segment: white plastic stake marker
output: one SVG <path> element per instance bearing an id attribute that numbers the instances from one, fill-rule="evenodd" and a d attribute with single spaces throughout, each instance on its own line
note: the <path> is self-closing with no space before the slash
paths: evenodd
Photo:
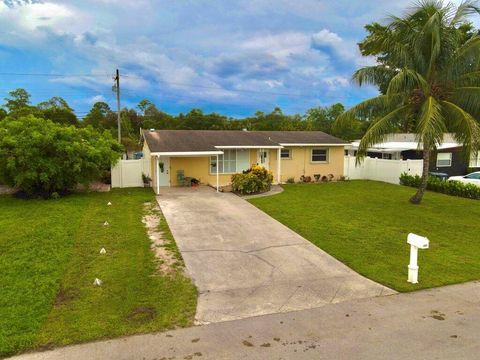
<path id="1" fill-rule="evenodd" d="M 106 226 L 110 225 L 109 224 L 108 221 L 105 221 L 103 225 Z"/>
<path id="2" fill-rule="evenodd" d="M 101 286 L 103 282 L 101 282 L 103 281 L 97 278 L 95 278 L 93 285 L 96 286 Z"/>
<path id="3" fill-rule="evenodd" d="M 106 250 L 107 249 L 103 248 L 100 250 L 100 254 L 106 254 Z"/>
<path id="4" fill-rule="evenodd" d="M 419 268 L 418 263 L 418 249 L 429 249 L 429 240 L 425 237 L 420 236 L 412 233 L 409 233 L 407 239 L 407 243 L 410 244 L 410 262 L 408 266 L 408 279 L 407 281 L 414 284 L 418 283 L 418 272 Z"/>

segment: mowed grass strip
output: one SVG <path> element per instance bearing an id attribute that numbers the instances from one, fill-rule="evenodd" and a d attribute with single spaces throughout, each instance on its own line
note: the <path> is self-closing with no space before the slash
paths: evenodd
<path id="1" fill-rule="evenodd" d="M 155 201 L 150 189 L 123 189 L 110 192 L 74 195 L 58 200 L 19 200 L 8 197 L 0 197 L 0 210 L 8 215 L 0 220 L 0 245 L 2 250 L 0 288 L 8 290 L 0 300 L 0 355 L 7 355 L 30 349 L 47 348 L 98 339 L 161 330 L 178 326 L 192 325 L 196 304 L 196 290 L 190 280 L 180 270 L 167 277 L 158 274 L 155 260 L 145 228 L 141 221 L 145 203 Z M 104 282 L 100 287 L 92 286 L 96 277 Z M 102 256 L 99 252 L 103 246 L 108 252 Z M 106 206 L 110 200 L 113 206 Z M 104 226 L 106 220 L 110 225 Z"/>
<path id="2" fill-rule="evenodd" d="M 399 291 L 409 291 L 480 279 L 480 234 L 479 229 L 480 201 L 427 192 L 421 205 L 412 205 L 407 201 L 416 189 L 384 183 L 371 181 L 347 181 L 332 183 L 284 185 L 284 193 L 274 196 L 251 199 L 250 202 L 364 276 Z M 409 246 L 406 242 L 409 231 L 430 238 L 430 250 L 419 250 L 419 284 L 414 285 L 407 283 L 407 266 L 409 262 Z"/>

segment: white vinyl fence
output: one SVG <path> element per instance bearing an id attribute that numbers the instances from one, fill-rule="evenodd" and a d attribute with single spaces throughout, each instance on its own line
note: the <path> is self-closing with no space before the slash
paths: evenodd
<path id="1" fill-rule="evenodd" d="M 144 170 L 145 163 L 143 159 L 139 159 L 137 160 L 119 160 L 117 164 L 111 169 L 111 182 L 112 188 L 140 187 L 143 187 L 142 173 L 149 173 Z"/>
<path id="2" fill-rule="evenodd" d="M 356 160 L 354 156 L 345 156 L 344 167 L 344 176 L 350 179 L 364 179 L 381 181 L 390 183 L 399 184 L 399 178 L 401 174 L 405 172 L 411 175 L 422 175 L 423 160 L 395 160 L 381 159 L 366 157 L 360 165 L 355 165 Z"/>

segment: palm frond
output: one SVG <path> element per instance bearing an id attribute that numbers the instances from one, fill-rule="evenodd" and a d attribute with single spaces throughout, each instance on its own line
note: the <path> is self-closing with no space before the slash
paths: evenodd
<path id="1" fill-rule="evenodd" d="M 430 148 L 442 143 L 444 134 L 447 130 L 445 124 L 441 106 L 433 96 L 428 96 L 425 100 L 421 108 L 415 133 L 416 133 L 418 143 L 424 143 L 424 149 Z"/>
<path id="2" fill-rule="evenodd" d="M 478 84 L 480 84 L 480 70 L 476 71 L 474 71 L 465 73 L 457 78 L 456 81 L 455 81 L 458 87 L 464 87 L 474 86 Z"/>
<path id="3" fill-rule="evenodd" d="M 450 26 L 455 27 L 467 21 L 467 17 L 476 13 L 480 15 L 480 6 L 478 1 L 474 0 L 466 0 L 461 3 L 457 8 L 455 13 L 452 17 L 449 23 Z"/>
<path id="4" fill-rule="evenodd" d="M 395 94 L 402 93 L 409 93 L 413 90 L 417 88 L 421 89 L 423 92 L 427 92 L 428 85 L 426 80 L 424 79 L 422 75 L 418 73 L 413 70 L 407 68 L 403 68 L 393 77 L 389 83 L 387 90 L 386 95 L 390 97 Z"/>
<path id="5" fill-rule="evenodd" d="M 468 72 L 472 72 L 480 70 L 480 36 L 474 36 L 462 45 L 455 51 L 454 55 L 450 57 L 448 64 L 445 68 L 442 77 L 446 79 L 455 81 L 458 77 Z"/>
<path id="6" fill-rule="evenodd" d="M 394 108 L 400 106 L 403 102 L 402 98 L 399 96 L 388 97 L 387 95 L 379 95 L 379 96 L 366 100 L 352 107 L 337 117 L 337 118 L 333 124 L 333 130 L 337 131 L 350 125 L 358 118 L 365 119 L 371 119 L 385 113 Z"/>
<path id="7" fill-rule="evenodd" d="M 480 124 L 476 121 L 472 115 L 454 103 L 445 100 L 441 102 L 442 108 L 447 124 L 453 133 L 457 142 L 463 145 L 465 156 L 468 159 L 472 153 L 476 155 L 480 147 Z"/>
<path id="8" fill-rule="evenodd" d="M 367 152 L 368 148 L 378 143 L 383 142 L 388 134 L 392 132 L 394 125 L 398 122 L 399 118 L 406 117 L 408 113 L 411 109 L 411 105 L 404 105 L 394 109 L 386 114 L 386 115 L 375 120 L 373 122 L 370 126 L 361 140 L 359 146 L 357 153 L 357 163 L 361 161 L 365 156 Z"/>
<path id="9" fill-rule="evenodd" d="M 455 103 L 468 112 L 477 118 L 480 114 L 480 87 L 476 86 L 465 86 L 463 87 L 459 87 L 455 88 L 453 92 L 451 97 L 451 101 Z"/>
<path id="10" fill-rule="evenodd" d="M 370 66 L 361 68 L 354 72 L 352 78 L 357 84 L 361 86 L 365 84 L 378 85 L 389 81 L 397 72 L 393 69 L 386 65 L 377 65 L 375 66 Z"/>

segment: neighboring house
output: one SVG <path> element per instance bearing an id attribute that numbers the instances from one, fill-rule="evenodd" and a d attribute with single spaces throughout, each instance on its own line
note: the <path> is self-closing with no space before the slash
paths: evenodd
<path id="1" fill-rule="evenodd" d="M 152 179 L 152 185 L 158 194 L 161 186 L 178 186 L 178 175 L 180 171 L 184 176 L 197 179 L 201 183 L 217 187 L 231 184 L 231 174 L 242 172 L 256 163 L 273 172 L 275 183 L 281 183 L 292 177 L 299 182 L 301 176 L 327 175 L 332 174 L 337 178 L 343 175 L 344 163 L 344 146 L 348 144 L 340 139 L 319 131 L 244 131 L 188 130 L 143 130 L 144 147 L 143 152 L 148 174 Z"/>
<path id="2" fill-rule="evenodd" d="M 469 172 L 471 168 L 476 169 L 480 168 L 480 157 L 472 157 L 470 161 L 466 161 L 462 146 L 456 142 L 451 134 L 444 134 L 444 141 L 432 155 L 430 163 L 430 172 L 436 172 L 445 173 L 449 176 L 459 175 L 463 175 Z M 393 160 L 417 160 L 423 158 L 423 152 L 421 146 L 419 150 L 414 134 L 408 133 L 401 133 L 399 134 L 390 134 L 383 143 L 377 144 L 368 149 L 367 156 L 374 158 Z M 346 147 L 345 154 L 355 156 L 359 146 L 360 140 L 356 140 Z"/>

